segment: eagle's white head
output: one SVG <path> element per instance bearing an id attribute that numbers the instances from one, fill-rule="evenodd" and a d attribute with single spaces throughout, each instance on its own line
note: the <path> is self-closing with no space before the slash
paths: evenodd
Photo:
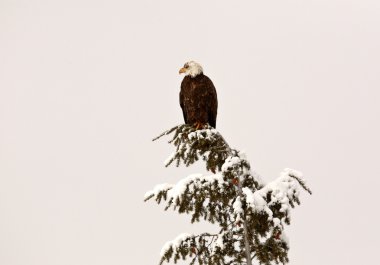
<path id="1" fill-rule="evenodd" d="M 191 75 L 189 76 L 194 77 L 202 73 L 203 73 L 203 69 L 201 65 L 198 63 L 194 61 L 190 61 L 184 64 L 184 65 L 179 71 L 180 74 L 183 73 L 186 75 Z"/>

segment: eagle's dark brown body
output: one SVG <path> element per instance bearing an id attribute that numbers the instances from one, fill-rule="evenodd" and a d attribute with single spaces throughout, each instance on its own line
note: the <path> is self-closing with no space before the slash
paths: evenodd
<path id="1" fill-rule="evenodd" d="M 207 123 L 216 129 L 217 106 L 218 108 L 217 95 L 216 90 L 211 80 L 205 75 L 202 73 L 194 77 L 189 76 L 185 76 L 181 84 L 180 99 L 180 105 L 182 109 L 185 123 L 192 125 L 196 123 L 206 124 Z"/>

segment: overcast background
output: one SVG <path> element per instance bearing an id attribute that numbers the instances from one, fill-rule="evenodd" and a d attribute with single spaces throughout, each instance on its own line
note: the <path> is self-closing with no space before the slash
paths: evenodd
<path id="1" fill-rule="evenodd" d="M 305 192 L 301 197 L 302 205 L 292 211 L 292 224 L 286 230 L 290 240 L 290 265 L 321 265 L 377 264 L 380 241 L 379 189 L 380 185 L 379 137 L 380 57 L 380 0 L 327 0 L 199 1 L 117 0 L 15 1 L 0 0 L 0 265 L 86 265 L 157 264 L 162 245 L 183 232 L 215 231 L 216 227 L 203 223 L 191 226 L 190 217 L 165 211 L 153 202 L 143 203 L 143 194 L 157 184 L 167 182 L 174 183 L 191 173 L 205 172 L 202 164 L 187 168 L 164 168 L 163 163 L 172 150 L 165 139 L 154 143 L 150 140 L 162 131 L 183 122 L 178 100 L 179 87 L 182 77 L 178 75 L 179 68 L 188 60 L 198 60 L 217 88 L 219 103 L 217 128 L 232 146 L 245 151 L 253 167 L 268 181 L 277 177 L 283 168 L 289 167 L 302 171 L 314 193 L 311 197 Z"/>

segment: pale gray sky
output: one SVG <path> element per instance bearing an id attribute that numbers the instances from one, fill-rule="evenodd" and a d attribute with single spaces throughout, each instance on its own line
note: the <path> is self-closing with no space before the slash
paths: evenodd
<path id="1" fill-rule="evenodd" d="M 315 194 L 302 196 L 302 205 L 293 211 L 291 226 L 287 228 L 290 244 L 290 265 L 330 265 L 377 264 L 380 241 L 379 189 L 380 185 L 379 149 L 380 45 L 380 0 L 308 0 L 224 1 L 90 0 L 42 1 L 35 0 L 13 1 L 1 0 L 0 5 L 0 265 L 86 265 L 157 264 L 162 245 L 180 233 L 202 231 L 216 228 L 205 224 L 191 225 L 189 217 L 167 212 L 152 202 L 143 203 L 143 194 L 158 183 L 175 182 L 189 174 L 204 171 L 202 165 L 186 168 L 163 168 L 163 162 L 172 150 L 165 140 L 152 144 L 151 139 L 162 131 L 183 121 L 178 101 L 179 86 L 182 78 L 177 72 L 186 60 L 198 60 L 217 88 L 219 100 L 218 129 L 232 146 L 245 151 L 253 166 L 268 181 L 274 179 L 287 166 L 303 172 Z"/>

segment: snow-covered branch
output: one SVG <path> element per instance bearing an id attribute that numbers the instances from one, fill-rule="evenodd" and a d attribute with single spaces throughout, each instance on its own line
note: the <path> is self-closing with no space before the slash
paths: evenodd
<path id="1" fill-rule="evenodd" d="M 158 203 L 163 199 L 167 202 L 166 209 L 172 208 L 180 213 L 184 213 L 192 214 L 192 221 L 199 221 L 200 217 L 213 223 L 216 221 L 226 224 L 228 220 L 225 219 L 227 215 L 226 208 L 230 202 L 230 198 L 234 197 L 235 190 L 232 183 L 224 180 L 222 174 L 217 174 L 208 176 L 204 176 L 201 174 L 193 174 L 181 180 L 176 185 L 166 184 L 157 185 L 153 190 L 147 192 L 145 196 L 145 201 L 154 198 Z"/>
<path id="2" fill-rule="evenodd" d="M 165 162 L 166 167 L 175 162 L 178 167 L 182 161 L 187 167 L 202 158 L 205 161 L 207 170 L 214 171 L 219 170 L 224 161 L 231 151 L 230 148 L 218 131 L 210 126 L 206 125 L 202 130 L 195 130 L 192 126 L 184 124 L 185 125 L 179 125 L 163 133 L 159 136 L 153 139 L 154 141 L 165 135 L 170 134 L 174 132 L 174 137 L 168 142 L 175 145 L 176 149 L 172 154 Z"/>

